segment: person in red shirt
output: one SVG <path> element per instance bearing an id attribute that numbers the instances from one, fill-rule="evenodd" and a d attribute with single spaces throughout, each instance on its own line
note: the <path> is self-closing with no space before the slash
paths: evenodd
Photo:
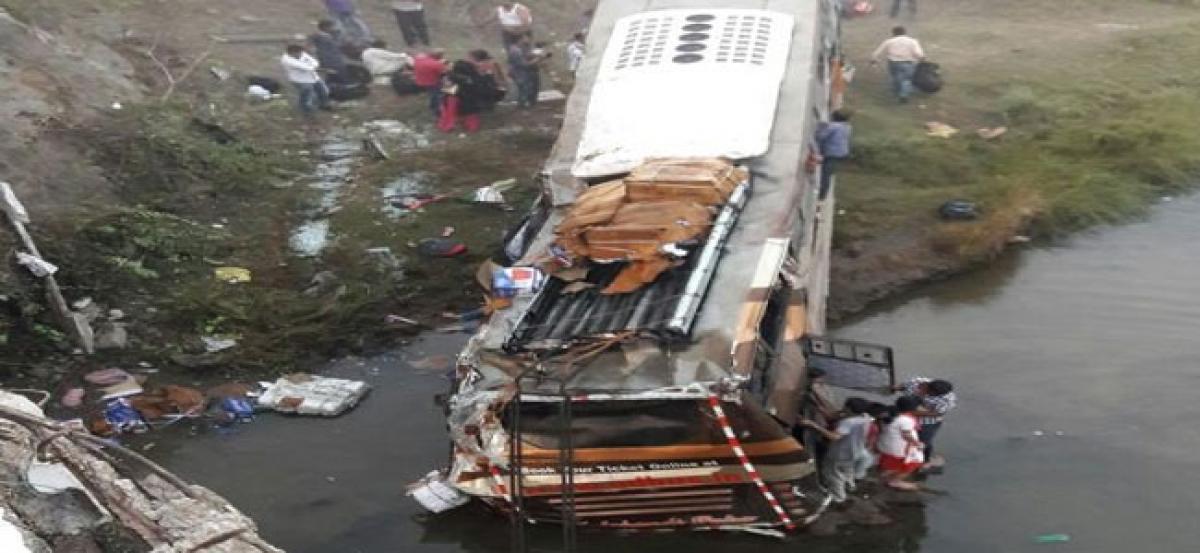
<path id="1" fill-rule="evenodd" d="M 442 77 L 447 71 L 447 65 L 444 58 L 444 51 L 439 48 L 415 55 L 413 59 L 413 80 L 416 85 L 428 91 L 430 96 L 429 105 L 435 119 L 440 116 L 442 100 Z"/>

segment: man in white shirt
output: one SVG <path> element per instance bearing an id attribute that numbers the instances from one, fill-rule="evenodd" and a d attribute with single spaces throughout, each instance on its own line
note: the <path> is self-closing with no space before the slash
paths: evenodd
<path id="1" fill-rule="evenodd" d="M 924 59 L 925 55 L 919 41 L 907 35 L 905 28 L 900 25 L 892 29 L 893 36 L 881 43 L 872 56 L 872 65 L 886 57 L 893 92 L 901 103 L 906 103 L 912 91 L 912 79 L 918 62 Z"/>
<path id="2" fill-rule="evenodd" d="M 389 77 L 399 70 L 412 67 L 413 59 L 406 53 L 387 50 L 387 44 L 382 40 L 375 40 L 370 46 L 362 52 L 361 56 L 364 67 L 376 78 L 383 77 Z"/>
<path id="3" fill-rule="evenodd" d="M 307 115 L 318 109 L 331 110 L 328 89 L 318 74 L 319 64 L 317 60 L 303 50 L 301 46 L 293 44 L 288 46 L 285 53 L 281 58 L 281 63 L 289 80 L 298 91 L 298 108 Z"/>
<path id="4" fill-rule="evenodd" d="M 497 6 L 495 19 L 501 27 L 503 43 L 506 49 L 513 44 L 522 36 L 531 35 L 533 18 L 529 8 L 520 3 L 512 2 L 505 2 Z"/>

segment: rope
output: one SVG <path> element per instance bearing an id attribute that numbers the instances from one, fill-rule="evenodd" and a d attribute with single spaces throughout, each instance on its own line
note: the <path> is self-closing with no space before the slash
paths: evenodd
<path id="1" fill-rule="evenodd" d="M 743 449 L 726 416 L 720 405 L 720 401 L 716 395 L 710 394 L 708 398 L 709 404 L 715 414 L 729 445 L 742 464 L 744 469 L 753 481 L 767 502 L 776 513 L 781 523 L 789 530 L 794 530 L 796 526 L 775 496 L 769 489 Z"/>

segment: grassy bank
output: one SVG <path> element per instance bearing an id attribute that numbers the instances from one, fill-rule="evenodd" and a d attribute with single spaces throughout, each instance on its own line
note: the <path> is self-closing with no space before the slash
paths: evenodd
<path id="1" fill-rule="evenodd" d="M 1119 222 L 1140 215 L 1153 202 L 1191 187 L 1200 166 L 1200 133 L 1193 124 L 1200 115 L 1200 68 L 1192 60 L 1200 59 L 1200 10 L 1188 3 L 1071 0 L 1049 3 L 1025 0 L 981 2 L 923 2 L 918 19 L 896 21 L 880 15 L 847 22 L 846 33 L 852 58 L 860 69 L 847 102 L 855 111 L 855 159 L 839 181 L 839 207 L 844 209 L 835 238 L 845 272 L 865 267 L 884 271 L 890 265 L 917 279 L 988 259 L 1003 250 L 1015 235 L 1053 237 L 1099 224 Z M 896 22 L 906 25 L 923 42 L 930 58 L 942 65 L 947 84 L 941 92 L 901 106 L 887 93 L 885 70 L 868 66 L 865 58 Z M 936 208 L 948 199 L 968 199 L 982 206 L 979 220 L 964 223 L 939 222 Z M 949 139 L 925 136 L 925 122 L 939 121 L 961 130 Z M 862 295 L 870 279 L 845 278 L 840 289 L 843 296 Z M 977 136 L 975 129 L 1007 126 L 1007 133 L 991 141 Z"/>

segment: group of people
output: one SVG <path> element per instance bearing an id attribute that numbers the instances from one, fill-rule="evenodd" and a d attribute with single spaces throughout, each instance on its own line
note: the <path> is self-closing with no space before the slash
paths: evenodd
<path id="1" fill-rule="evenodd" d="M 890 405 L 856 397 L 847 398 L 839 409 L 828 401 L 828 393 L 822 389 L 824 374 L 817 369 L 811 369 L 810 403 L 814 416 L 823 419 L 824 423 L 809 419 L 801 419 L 797 428 L 810 430 L 817 439 L 821 482 L 835 503 L 844 502 L 858 481 L 866 478 L 870 469 L 876 466 L 882 483 L 893 489 L 913 491 L 921 488 L 910 480 L 916 473 L 944 466 L 944 458 L 934 455 L 934 440 L 943 423 L 944 417 L 955 407 L 957 400 L 952 383 L 948 381 L 918 377 L 896 386 L 893 391 L 902 394 Z"/>
<path id="2" fill-rule="evenodd" d="M 541 69 L 552 55 L 543 44 L 533 42 L 533 14 L 528 7 L 516 2 L 500 2 L 489 21 L 498 25 L 507 69 L 484 49 L 472 50 L 463 58 L 450 63 L 443 49 L 432 48 L 422 2 L 418 0 L 392 2 L 391 8 L 407 46 L 422 48 L 415 55 L 389 50 L 385 42 L 374 37 L 351 0 L 324 0 L 330 18 L 319 21 L 317 31 L 309 37 L 312 54 L 301 45 L 289 45 L 280 62 L 299 94 L 298 108 L 307 115 L 330 106 L 330 87 L 342 84 L 389 80 L 400 90 L 397 80 L 428 95 L 430 109 L 439 129 L 450 133 L 459 127 L 470 133 L 480 127 L 480 114 L 492 110 L 514 88 L 517 107 L 526 108 L 536 105 L 541 87 Z M 569 69 L 574 72 L 584 55 L 584 34 L 576 33 L 566 49 Z M 349 63 L 348 59 L 361 62 L 361 66 Z"/>

